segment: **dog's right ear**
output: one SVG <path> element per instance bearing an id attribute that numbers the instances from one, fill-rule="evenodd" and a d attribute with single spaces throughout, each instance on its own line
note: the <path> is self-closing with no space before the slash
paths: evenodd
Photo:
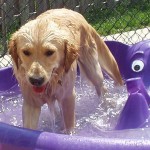
<path id="1" fill-rule="evenodd" d="M 19 65 L 18 60 L 19 58 L 17 52 L 17 46 L 15 33 L 11 38 L 8 45 L 8 49 L 9 53 L 11 56 L 15 64 L 17 69 L 18 69 Z"/>
<path id="2" fill-rule="evenodd" d="M 72 64 L 78 57 L 78 49 L 76 48 L 75 47 L 72 43 L 71 45 L 68 41 L 65 41 L 65 60 L 64 64 L 65 72 L 68 72 Z"/>

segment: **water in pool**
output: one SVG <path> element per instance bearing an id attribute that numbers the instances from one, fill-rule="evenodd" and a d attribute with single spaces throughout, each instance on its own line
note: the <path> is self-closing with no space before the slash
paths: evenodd
<path id="1" fill-rule="evenodd" d="M 119 114 L 125 103 L 128 95 L 125 86 L 119 87 L 114 86 L 113 81 L 109 79 L 105 80 L 104 83 L 109 91 L 103 96 L 105 97 L 98 98 L 98 97 L 94 88 L 94 87 L 85 80 L 81 80 L 81 78 L 77 76 L 76 87 L 76 120 L 75 135 L 98 136 L 104 136 L 105 131 L 109 131 L 113 130 L 116 124 Z M 18 89 L 18 85 L 16 85 L 9 90 L 5 92 L 0 92 L 0 121 L 3 122 L 17 126 L 22 126 L 22 95 L 18 92 L 14 92 Z M 50 114 L 49 110 L 48 110 L 46 105 L 44 105 L 42 109 L 42 112 L 40 118 L 38 130 L 47 131 L 52 132 Z M 59 133 L 61 124 L 60 117 L 57 117 L 56 121 L 56 125 L 55 132 Z M 144 130 L 142 129 L 138 129 L 142 132 Z M 141 137 L 141 132 L 140 135 Z"/>

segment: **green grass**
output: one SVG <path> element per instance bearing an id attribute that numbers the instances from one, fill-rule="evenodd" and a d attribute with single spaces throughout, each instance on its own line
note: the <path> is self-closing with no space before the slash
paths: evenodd
<path id="1" fill-rule="evenodd" d="M 108 35 L 122 32 L 139 29 L 149 26 L 150 26 L 150 4 L 148 1 L 150 0 L 142 0 L 142 2 L 139 0 L 133 3 L 130 2 L 130 0 L 122 0 L 116 4 L 114 8 L 107 7 L 101 6 L 98 8 L 93 6 L 93 8 L 89 9 L 89 10 L 85 15 L 85 16 L 88 21 L 100 34 L 104 35 Z"/>

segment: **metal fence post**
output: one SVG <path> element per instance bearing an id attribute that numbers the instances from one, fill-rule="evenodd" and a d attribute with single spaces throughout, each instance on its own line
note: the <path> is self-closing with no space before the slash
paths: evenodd
<path id="1" fill-rule="evenodd" d="M 2 48 L 4 50 L 0 51 L 0 56 L 1 58 L 4 54 L 5 56 L 5 54 L 7 50 L 7 36 L 6 38 L 7 31 L 6 16 L 6 3 L 3 3 L 2 6 L 2 13 L 1 11 L 2 19 L 2 44 L 1 42 Z"/>
<path id="2" fill-rule="evenodd" d="M 29 0 L 19 0 L 20 12 L 21 16 L 20 14 L 21 24 L 24 24 L 29 18 L 29 5 L 28 4 Z"/>

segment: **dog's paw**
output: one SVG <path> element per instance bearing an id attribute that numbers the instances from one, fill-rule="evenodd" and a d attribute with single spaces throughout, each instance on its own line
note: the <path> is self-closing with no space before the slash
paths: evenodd
<path id="1" fill-rule="evenodd" d="M 65 134 L 72 135 L 76 132 L 73 130 L 67 130 L 65 129 L 61 131 L 61 134 Z"/>

